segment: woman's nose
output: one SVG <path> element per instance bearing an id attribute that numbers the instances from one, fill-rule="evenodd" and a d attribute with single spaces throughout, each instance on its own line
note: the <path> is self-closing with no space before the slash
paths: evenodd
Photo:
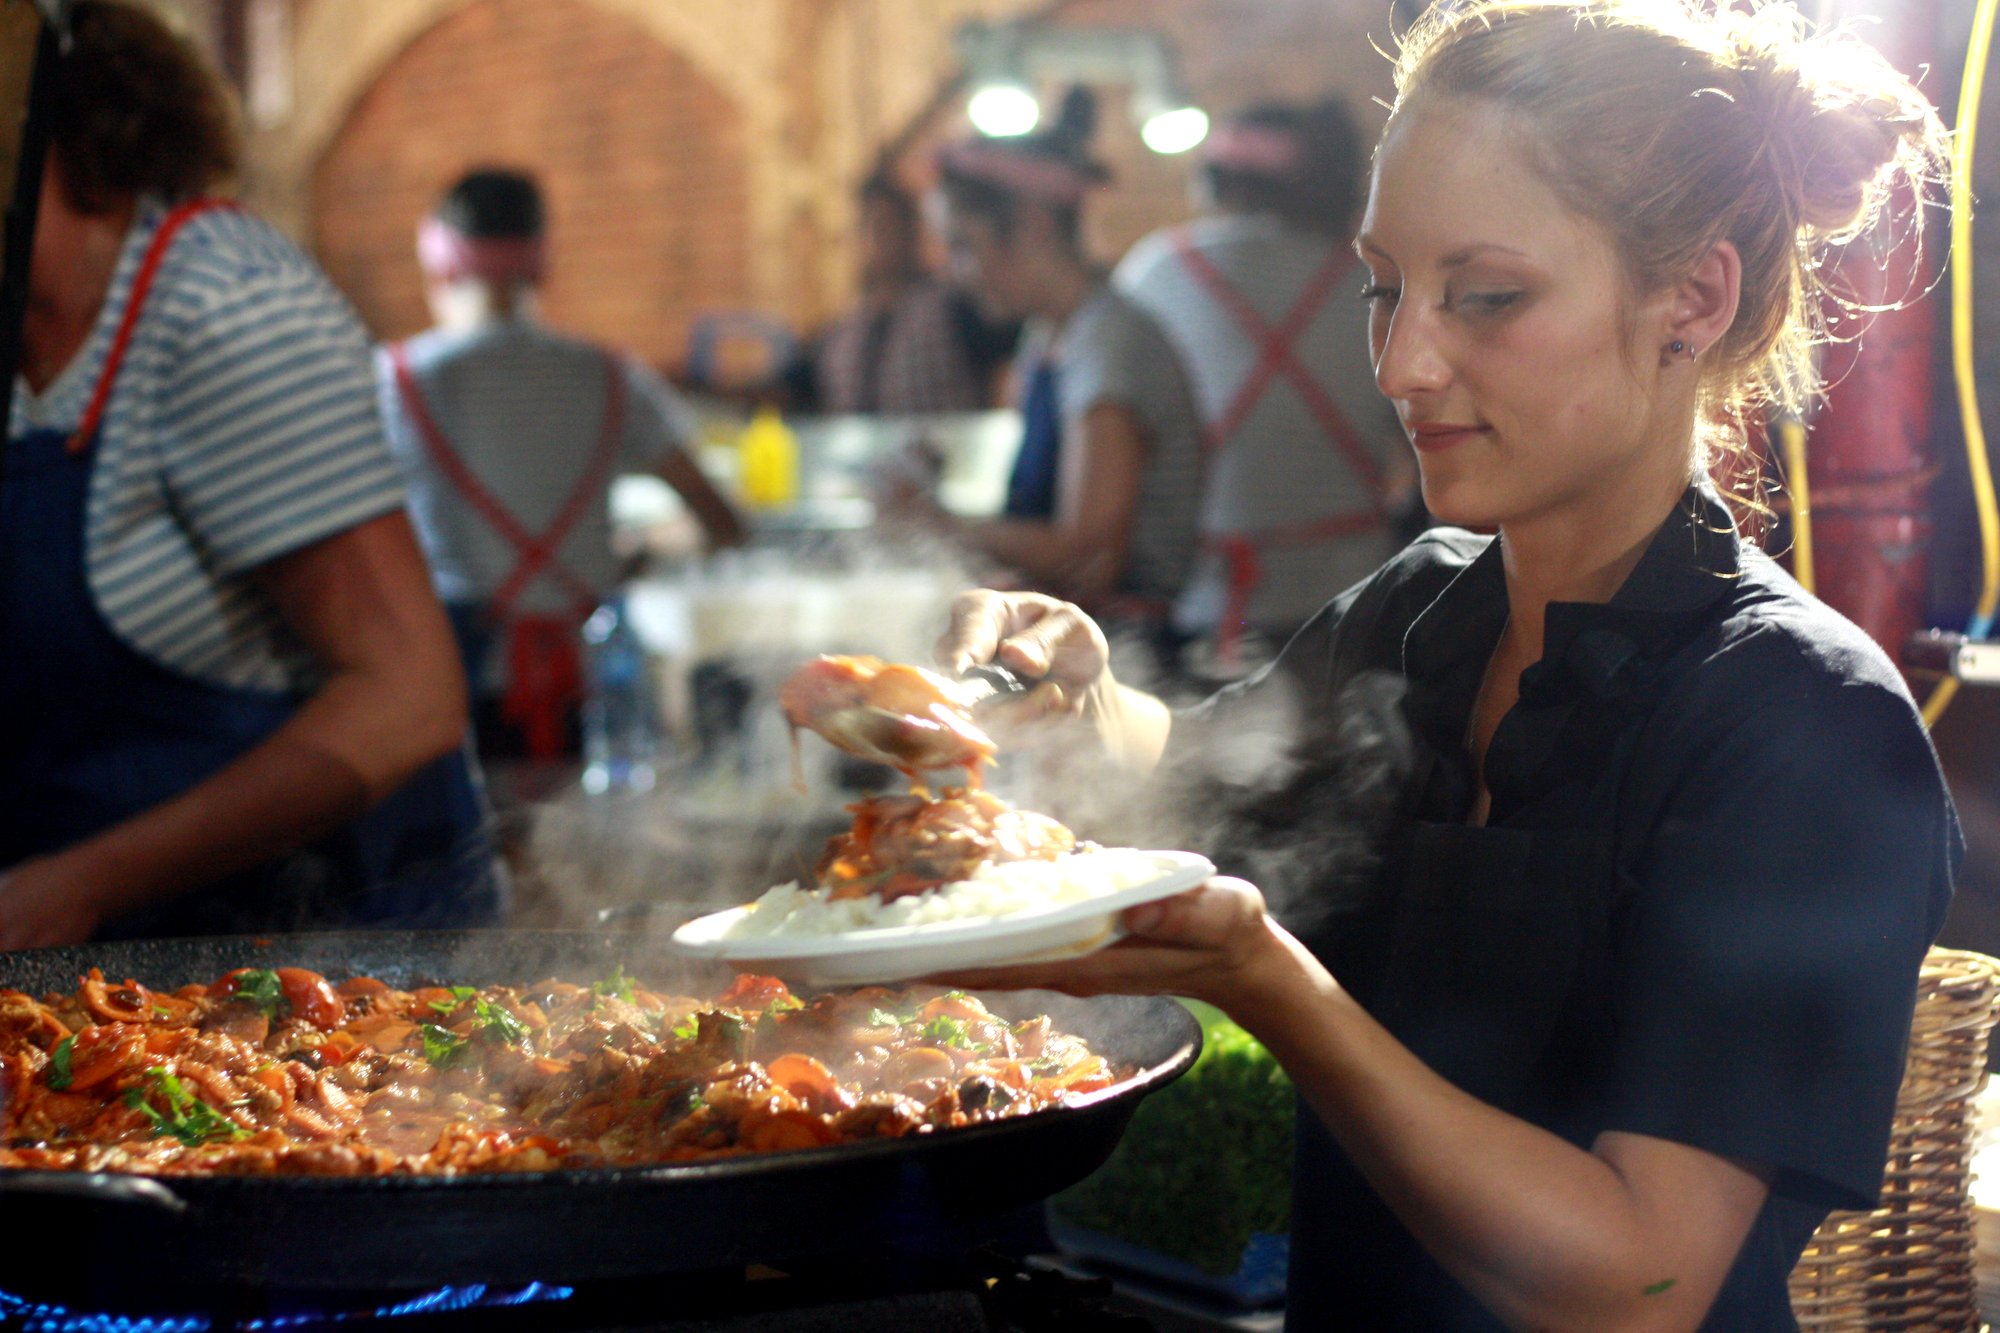
<path id="1" fill-rule="evenodd" d="M 1375 377 L 1379 390 L 1390 399 L 1405 399 L 1445 387 L 1450 377 L 1449 366 L 1424 310 L 1405 301 L 1390 313 L 1379 339 L 1375 367 Z"/>

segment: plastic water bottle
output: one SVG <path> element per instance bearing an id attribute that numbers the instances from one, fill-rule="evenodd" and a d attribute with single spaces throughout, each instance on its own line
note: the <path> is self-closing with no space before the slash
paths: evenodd
<path id="1" fill-rule="evenodd" d="M 614 597 L 598 607 L 582 628 L 586 695 L 582 709 L 583 789 L 591 795 L 619 791 L 650 791 L 655 784 L 661 737 L 646 649 L 634 628 L 623 597 Z"/>

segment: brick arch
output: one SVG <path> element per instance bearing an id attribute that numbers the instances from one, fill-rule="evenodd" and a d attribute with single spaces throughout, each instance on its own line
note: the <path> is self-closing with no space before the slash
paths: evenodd
<path id="1" fill-rule="evenodd" d="M 750 215 L 745 126 L 736 105 L 685 58 L 634 21 L 585 0 L 474 0 L 453 10 L 403 48 L 359 97 L 312 172 L 314 247 L 321 261 L 379 336 L 403 337 L 428 323 L 413 251 L 414 226 L 442 188 L 469 166 L 498 162 L 532 169 L 542 181 L 550 206 L 552 266 L 543 306 L 550 323 L 626 347 L 659 364 L 680 361 L 692 317 L 704 311 L 746 305 L 750 286 Z"/>

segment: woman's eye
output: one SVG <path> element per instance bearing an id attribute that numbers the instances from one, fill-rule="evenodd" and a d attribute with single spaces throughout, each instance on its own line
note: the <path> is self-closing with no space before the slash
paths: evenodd
<path id="1" fill-rule="evenodd" d="M 1383 285 L 1369 285 L 1363 287 L 1359 294 L 1363 301 L 1371 304 L 1383 301 L 1394 301 L 1400 295 L 1399 288 Z"/>
<path id="2" fill-rule="evenodd" d="M 1504 310 L 1516 303 L 1524 293 L 1517 289 L 1513 290 L 1481 291 L 1467 292 L 1456 298 L 1456 304 L 1475 313 L 1491 314 Z"/>

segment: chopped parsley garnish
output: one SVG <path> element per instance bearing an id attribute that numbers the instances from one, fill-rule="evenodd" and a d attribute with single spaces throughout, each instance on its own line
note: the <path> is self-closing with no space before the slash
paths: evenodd
<path id="1" fill-rule="evenodd" d="M 671 1035 L 678 1039 L 691 1040 L 697 1036 L 699 1031 L 699 1014 L 691 1012 L 671 1028 Z"/>
<path id="2" fill-rule="evenodd" d="M 181 1081 L 162 1066 L 151 1066 L 146 1071 L 147 1086 L 129 1088 L 124 1095 L 125 1105 L 143 1113 L 151 1123 L 154 1136 L 172 1135 L 188 1146 L 194 1146 L 216 1137 L 243 1138 L 248 1132 L 214 1108 L 189 1093 Z M 158 1093 L 167 1105 L 165 1111 L 155 1107 L 148 1099 L 149 1091 Z"/>
<path id="3" fill-rule="evenodd" d="M 47 1085 L 50 1089 L 60 1091 L 68 1088 L 72 1080 L 72 1056 L 76 1037 L 73 1033 L 59 1042 L 52 1052 L 48 1070 Z"/>
<path id="4" fill-rule="evenodd" d="M 511 1043 L 523 1040 L 528 1036 L 528 1027 L 508 1009 L 481 997 L 473 1000 L 475 1015 L 480 1027 L 481 1034 L 486 1040 Z"/>
<path id="5" fill-rule="evenodd" d="M 152 1005 L 152 1012 L 154 1017 L 162 1019 L 173 1017 L 173 1011 L 166 1006 L 158 1004 Z"/>
<path id="6" fill-rule="evenodd" d="M 472 1005 L 479 1035 L 487 1041 L 511 1043 L 523 1040 L 528 1036 L 528 1028 L 513 1012 L 479 994 L 475 988 L 467 986 L 449 986 L 450 997 L 431 1000 L 428 1007 L 440 1016 L 454 1013 L 468 1002 Z M 426 1056 L 436 1065 L 441 1062 L 431 1055 L 432 1038 L 428 1034 L 433 1028 L 454 1043 L 449 1049 L 456 1053 L 465 1043 L 465 1039 L 432 1024 L 424 1024 Z"/>
<path id="7" fill-rule="evenodd" d="M 437 1068 L 451 1068 L 462 1062 L 466 1057 L 468 1044 L 467 1040 L 438 1025 L 425 1023 L 419 1027 L 425 1059 Z"/>
<path id="8" fill-rule="evenodd" d="M 593 982 L 590 988 L 593 993 L 601 997 L 615 996 L 629 1003 L 636 1002 L 634 980 L 625 971 L 621 962 L 610 977 Z"/>
<path id="9" fill-rule="evenodd" d="M 451 998 L 431 1000 L 428 1006 L 432 1011 L 442 1015 L 447 1015 L 455 1011 L 469 1000 L 474 1000 L 477 993 L 475 988 L 467 986 L 454 986 L 447 988 Z"/>
<path id="10" fill-rule="evenodd" d="M 235 975 L 235 996 L 255 1006 L 269 1018 L 276 1019 L 289 1012 L 290 1006 L 283 993 L 282 983 L 274 969 L 247 969 Z"/>
<path id="11" fill-rule="evenodd" d="M 1676 1278 L 1667 1278 L 1651 1284 L 1642 1289 L 1642 1295 L 1649 1296 L 1661 1294 L 1678 1284 Z"/>
<path id="12" fill-rule="evenodd" d="M 964 1021 L 940 1014 L 926 1024 L 920 1034 L 923 1038 L 939 1045 L 968 1050 L 975 1049 L 975 1044 L 969 1035 Z"/>
<path id="13" fill-rule="evenodd" d="M 874 1006 L 865 1018 L 865 1026 L 871 1028 L 898 1028 L 907 1020 L 896 1014 Z"/>

